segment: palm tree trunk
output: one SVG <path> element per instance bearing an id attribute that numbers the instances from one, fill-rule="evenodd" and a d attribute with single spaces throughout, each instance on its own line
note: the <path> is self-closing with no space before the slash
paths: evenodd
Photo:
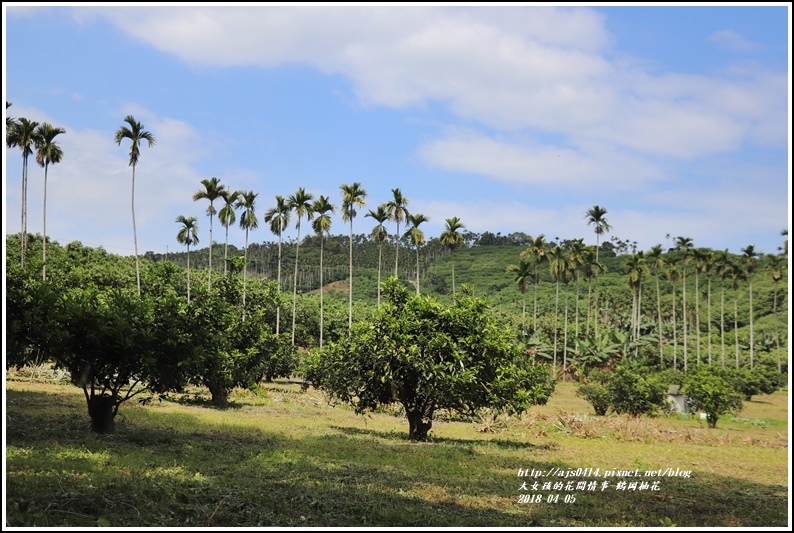
<path id="1" fill-rule="evenodd" d="M 737 307 L 738 295 L 735 290 L 734 307 L 734 317 L 735 349 L 736 369 L 739 369 L 740 364 L 739 359 L 739 352 L 738 329 L 738 312 Z"/>
<path id="2" fill-rule="evenodd" d="M 535 267 L 535 273 L 534 296 L 534 303 L 533 326 L 533 335 L 537 330 L 537 294 L 539 281 L 537 267 L 537 260 L 536 258 Z"/>
<path id="3" fill-rule="evenodd" d="M 656 277 L 657 305 L 657 314 L 658 320 L 659 340 L 660 362 L 660 368 L 664 369 L 663 354 L 663 333 L 661 311 L 659 280 L 658 275 Z"/>
<path id="4" fill-rule="evenodd" d="M 416 247 L 416 270 L 417 268 L 416 277 L 416 294 L 418 295 L 420 294 L 419 273 L 419 245 L 417 242 Z"/>
<path id="5" fill-rule="evenodd" d="M 579 273 L 577 270 L 576 283 L 576 294 L 575 315 L 576 313 L 575 322 L 575 333 L 577 342 L 579 338 L 579 296 L 580 294 Z"/>
<path id="6" fill-rule="evenodd" d="M 247 272 L 247 255 L 248 233 L 249 231 L 247 227 L 246 230 L 245 246 L 244 255 L 244 280 L 243 303 L 243 313 L 242 318 L 244 322 L 246 315 L 245 309 L 246 301 Z"/>
<path id="7" fill-rule="evenodd" d="M 683 339 L 684 372 L 688 371 L 687 370 L 687 326 L 686 303 L 686 280 L 685 273 L 686 269 L 685 265 L 682 265 L 682 269 L 683 275 L 682 279 L 683 283 L 682 304 Z"/>
<path id="8" fill-rule="evenodd" d="M 750 330 L 750 369 L 752 370 L 754 366 L 754 339 L 753 316 L 753 300 L 752 281 L 751 277 L 752 273 L 748 272 L 749 288 L 749 308 Z"/>
<path id="9" fill-rule="evenodd" d="M 47 239 L 46 234 L 46 217 L 47 195 L 48 164 L 49 163 L 45 163 L 44 189 L 43 192 L 43 244 L 42 242 L 43 250 L 42 248 L 43 265 L 42 269 L 43 281 L 46 281 L 46 244 Z"/>
<path id="10" fill-rule="evenodd" d="M 673 283 L 673 303 L 672 308 L 673 312 L 672 316 L 673 324 L 672 322 L 673 332 L 673 369 L 677 371 L 677 335 L 676 320 L 675 283 Z"/>
<path id="11" fill-rule="evenodd" d="M 26 207 L 27 201 L 26 199 L 27 195 L 27 163 L 28 159 L 27 155 L 24 155 L 23 160 L 22 187 L 22 200 L 21 223 L 21 239 L 20 243 L 21 251 L 21 265 L 24 269 L 25 263 L 25 253 L 27 241 L 26 221 L 27 217 L 27 211 Z"/>
<path id="12" fill-rule="evenodd" d="M 187 299 L 188 305 L 190 302 L 190 260 L 189 243 L 187 246 Z"/>
<path id="13" fill-rule="evenodd" d="M 721 340 L 721 364 L 722 368 L 725 368 L 725 337 L 724 314 L 724 297 L 725 293 L 724 288 L 724 282 L 721 288 L 721 316 L 720 320 Z"/>
<path id="14" fill-rule="evenodd" d="M 137 243 L 137 235 L 135 218 L 134 201 L 135 177 L 135 170 L 136 166 L 133 164 L 132 173 L 132 192 L 131 196 L 132 214 L 132 218 L 134 238 L 134 246 L 136 266 L 136 272 L 138 295 L 140 298 L 140 292 L 141 288 L 140 279 L 139 263 Z"/>
<path id="15" fill-rule="evenodd" d="M 350 222 L 350 229 L 349 252 L 349 336 L 352 332 L 352 301 L 353 279 L 353 265 L 352 260 L 353 248 L 352 243 L 353 245 L 352 216 Z"/>
<path id="16" fill-rule="evenodd" d="M 455 278 L 454 257 L 454 251 L 452 251 L 452 255 L 451 259 L 452 263 L 452 277 L 453 297 L 453 301 L 456 293 L 455 288 Z"/>
<path id="17" fill-rule="evenodd" d="M 640 280 L 638 287 L 637 306 L 636 330 L 635 339 L 636 343 L 639 339 L 640 334 L 641 316 L 641 287 L 642 285 Z M 638 355 L 638 345 L 635 345 L 635 357 L 639 356 Z"/>
<path id="18" fill-rule="evenodd" d="M 710 367 L 712 363 L 712 354 L 711 331 L 711 279 L 710 274 L 707 278 L 707 316 L 708 326 L 707 324 L 708 338 L 707 340 L 708 344 L 708 363 Z"/>
<path id="19" fill-rule="evenodd" d="M 208 291 L 211 290 L 211 276 L 212 268 L 211 266 L 212 258 L 213 230 L 212 225 L 213 220 L 213 216 L 211 213 L 210 218 L 210 231 L 209 254 L 209 260 L 208 283 Z M 212 209 L 212 203 L 211 206 Z"/>
<path id="20" fill-rule="evenodd" d="M 298 259 L 300 240 L 300 218 L 298 219 L 297 230 L 296 257 L 295 260 L 294 281 L 293 286 L 293 305 L 292 328 L 292 345 L 295 346 L 295 334 L 296 316 L 297 286 L 298 264 Z"/>
<path id="21" fill-rule="evenodd" d="M 557 349 L 558 331 L 558 313 L 559 291 L 559 281 L 558 279 L 556 285 L 555 308 L 555 312 L 554 319 L 555 317 L 554 330 L 554 348 L 553 365 L 556 376 Z"/>
<path id="22" fill-rule="evenodd" d="M 280 307 L 281 300 L 280 296 L 281 290 L 281 280 L 282 246 L 282 236 L 279 230 L 279 239 L 278 258 L 277 281 L 277 292 L 278 296 L 277 305 L 277 312 L 275 333 L 279 336 L 280 326 Z"/>
<path id="23" fill-rule="evenodd" d="M 379 244 L 379 249 L 378 272 L 378 287 L 377 291 L 378 301 L 378 309 L 380 309 L 381 301 L 381 285 L 382 251 L 382 240 Z"/>
<path id="24" fill-rule="evenodd" d="M 700 364 L 700 355 L 701 351 L 700 340 L 700 333 L 699 310 L 699 302 L 700 298 L 699 287 L 699 270 L 696 269 L 696 308 L 695 312 L 696 324 L 697 359 L 697 364 Z"/>
<path id="25" fill-rule="evenodd" d="M 775 281 L 774 288 L 773 311 L 773 315 L 775 318 L 775 334 L 777 349 L 777 361 L 778 371 L 781 372 L 781 357 L 780 338 L 778 330 L 778 325 L 777 300 L 778 290 L 777 281 Z"/>
<path id="26" fill-rule="evenodd" d="M 396 250 L 395 257 L 395 277 L 398 277 L 398 264 L 399 248 L 399 244 L 400 236 L 399 229 L 400 225 L 398 220 L 397 225 L 397 233 L 395 237 Z"/>
<path id="27" fill-rule="evenodd" d="M 224 260 L 224 277 L 226 277 L 227 273 L 227 266 L 228 244 L 228 225 L 225 225 L 225 239 Z"/>
<path id="28" fill-rule="evenodd" d="M 323 345 L 323 293 L 324 289 L 323 284 L 323 242 L 324 240 L 321 232 L 320 239 L 321 244 L 320 265 L 320 327 L 320 343 L 319 345 L 321 349 Z"/>
<path id="29" fill-rule="evenodd" d="M 568 314 L 568 301 L 569 289 L 568 284 L 566 281 L 565 298 L 565 317 L 564 321 L 565 327 L 564 327 L 563 360 L 563 380 L 565 380 L 565 374 L 567 367 L 567 336 Z"/>

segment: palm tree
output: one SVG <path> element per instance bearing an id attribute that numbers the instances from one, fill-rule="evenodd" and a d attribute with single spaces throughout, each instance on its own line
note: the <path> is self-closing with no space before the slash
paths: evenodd
<path id="1" fill-rule="evenodd" d="M 203 179 L 201 182 L 204 188 L 194 193 L 193 200 L 197 201 L 201 199 L 205 199 L 209 200 L 210 204 L 206 211 L 210 219 L 210 228 L 209 255 L 208 290 L 211 289 L 212 257 L 212 249 L 213 243 L 212 232 L 212 224 L 213 216 L 217 213 L 213 204 L 215 200 L 222 197 L 227 192 L 225 186 L 220 184 L 220 179 L 215 177 L 208 179 Z"/>
<path id="2" fill-rule="evenodd" d="M 43 280 L 46 280 L 46 218 L 47 196 L 48 166 L 54 164 L 61 162 L 63 157 L 63 150 L 57 145 L 56 136 L 66 133 L 65 129 L 58 127 L 57 128 L 48 123 L 44 123 L 36 129 L 36 146 L 37 150 L 36 159 L 37 163 L 44 168 L 43 212 L 43 247 L 42 251 L 43 263 L 42 272 Z"/>
<path id="3" fill-rule="evenodd" d="M 711 287 L 712 275 L 715 264 L 715 257 L 713 251 L 706 249 L 702 249 L 698 259 L 699 270 L 705 273 L 707 278 L 707 324 L 708 362 L 710 366 L 712 363 L 711 326 Z M 700 329 L 698 326 L 698 332 Z"/>
<path id="4" fill-rule="evenodd" d="M 774 285 L 773 313 L 776 319 L 778 314 L 777 309 L 778 285 L 784 274 L 786 263 L 782 255 L 769 255 L 764 270 L 769 273 L 773 281 Z M 778 371 L 781 371 L 781 359 L 780 338 L 778 330 L 778 320 L 775 320 L 775 336 L 777 347 L 777 355 Z"/>
<path id="5" fill-rule="evenodd" d="M 382 244 L 386 239 L 388 234 L 384 224 L 389 218 L 389 214 L 385 205 L 381 205 L 375 210 L 370 210 L 364 217 L 371 217 L 378 223 L 373 229 L 371 233 L 372 238 L 378 243 L 379 256 L 378 259 L 378 283 L 377 294 L 378 308 L 380 308 L 381 296 L 381 275 L 382 253 Z"/>
<path id="6" fill-rule="evenodd" d="M 281 276 L 282 254 L 282 237 L 283 231 L 287 229 L 289 222 L 291 209 L 287 201 L 280 195 L 276 195 L 276 207 L 269 209 L 266 213 L 264 219 L 270 226 L 271 232 L 277 235 L 279 239 L 278 250 L 277 283 L 278 298 L 276 322 L 276 335 L 278 335 L 280 330 Z"/>
<path id="7" fill-rule="evenodd" d="M 235 207 L 244 209 L 240 217 L 240 228 L 245 230 L 244 269 L 243 267 L 244 277 L 243 306 L 243 320 L 245 320 L 246 289 L 247 281 L 247 251 L 249 231 L 258 228 L 258 220 L 255 211 L 255 204 L 258 193 L 250 191 L 239 191 L 239 196 Z"/>
<path id="8" fill-rule="evenodd" d="M 750 369 L 752 370 L 754 366 L 754 338 L 753 305 L 752 275 L 757 265 L 757 260 L 763 255 L 756 251 L 753 245 L 748 245 L 747 247 L 742 249 L 743 254 L 742 259 L 746 271 L 749 284 L 749 311 L 750 333 Z"/>
<path id="9" fill-rule="evenodd" d="M 671 256 L 666 259 L 667 268 L 666 275 L 667 279 L 672 282 L 673 295 L 672 312 L 673 348 L 673 369 L 677 370 L 677 339 L 676 316 L 676 282 L 681 279 L 681 272 L 679 269 L 680 258 L 676 256 Z"/>
<path id="10" fill-rule="evenodd" d="M 537 329 L 537 294 L 539 282 L 538 265 L 545 260 L 545 249 L 547 245 L 544 233 L 535 238 L 529 237 L 529 246 L 520 255 L 521 259 L 528 260 L 533 257 L 535 280 L 534 289 L 533 334 Z"/>
<path id="11" fill-rule="evenodd" d="M 662 341 L 663 337 L 661 309 L 661 302 L 659 282 L 659 275 L 664 267 L 665 263 L 664 259 L 662 257 L 663 249 L 662 245 L 658 244 L 653 246 L 647 256 L 650 268 L 654 271 L 655 275 L 657 299 L 657 313 L 659 336 L 660 368 L 664 368 L 663 353 L 663 346 Z"/>
<path id="12" fill-rule="evenodd" d="M 132 115 L 128 115 L 124 120 L 129 126 L 123 126 L 115 133 L 115 141 L 120 147 L 121 141 L 128 138 L 131 142 L 129 166 L 132 166 L 132 216 L 134 239 L 134 245 L 136 264 L 136 274 L 138 290 L 138 295 L 140 298 L 140 274 L 138 253 L 137 246 L 137 236 L 135 220 L 134 200 L 135 180 L 135 172 L 140 154 L 140 145 L 141 141 L 147 141 L 149 148 L 153 147 L 157 143 L 154 137 L 150 132 L 143 130 L 144 126 L 140 122 L 136 121 Z"/>
<path id="13" fill-rule="evenodd" d="M 398 277 L 398 259 L 400 243 L 400 224 L 409 215 L 407 208 L 408 201 L 402 194 L 399 188 L 392 189 L 393 199 L 387 202 L 386 206 L 390 219 L 396 222 L 397 226 L 396 239 L 395 270 L 395 277 Z"/>
<path id="14" fill-rule="evenodd" d="M 687 369 L 687 323 L 688 325 L 686 302 L 686 264 L 689 262 L 693 245 L 691 238 L 679 236 L 676 242 L 676 249 L 681 252 L 682 266 L 681 270 L 683 290 L 682 295 L 682 311 L 683 333 L 683 344 L 684 366 L 685 373 Z"/>
<path id="15" fill-rule="evenodd" d="M 176 219 L 176 223 L 183 224 L 176 237 L 178 242 L 187 246 L 187 300 L 190 304 L 190 255 L 189 251 L 191 245 L 199 243 L 198 232 L 198 226 L 196 217 L 191 217 L 187 218 L 180 214 Z"/>
<path id="16" fill-rule="evenodd" d="M 695 311 L 696 327 L 697 359 L 697 363 L 700 364 L 700 354 L 701 350 L 700 335 L 700 325 L 699 302 L 701 298 L 699 290 L 699 276 L 701 272 L 706 272 L 709 259 L 709 250 L 705 249 L 697 248 L 692 250 L 692 255 L 695 267 L 695 280 L 696 284 L 695 289 L 695 299 L 696 307 Z"/>
<path id="17" fill-rule="evenodd" d="M 352 230 L 353 224 L 353 220 L 356 215 L 356 208 L 362 208 L 365 204 L 364 200 L 367 194 L 359 182 L 355 182 L 351 185 L 344 184 L 340 186 L 343 198 L 342 207 L 342 218 L 344 222 L 350 221 L 349 262 L 349 335 L 352 331 L 352 308 L 353 274 L 353 264 L 352 260 L 353 252 L 353 234 Z"/>
<path id="18" fill-rule="evenodd" d="M 639 339 L 639 335 L 641 318 L 641 293 L 642 281 L 650 272 L 644 253 L 641 251 L 628 257 L 624 263 L 624 271 L 628 276 L 628 280 L 629 286 L 632 290 L 632 315 L 631 319 L 632 331 L 632 337 L 635 342 Z M 635 345 L 635 356 L 639 346 Z"/>
<path id="19" fill-rule="evenodd" d="M 329 214 L 335 212 L 335 207 L 330 202 L 329 197 L 321 195 L 314 203 L 312 207 L 317 216 L 312 224 L 314 230 L 320 238 L 320 333 L 319 345 L 321 349 L 323 345 L 323 245 L 324 235 L 330 231 L 331 225 L 331 218 Z"/>
<path id="20" fill-rule="evenodd" d="M 745 280 L 748 278 L 746 270 L 741 267 L 737 262 L 729 262 L 726 268 L 726 274 L 730 282 L 731 287 L 734 292 L 734 327 L 735 349 L 735 360 L 736 368 L 739 369 L 740 365 L 740 359 L 738 335 L 738 285 L 740 280 Z"/>
<path id="21" fill-rule="evenodd" d="M 514 264 L 511 264 L 506 267 L 506 272 L 513 273 L 515 274 L 514 280 L 517 284 L 518 288 L 522 295 L 522 335 L 526 338 L 526 322 L 525 318 L 526 310 L 526 301 L 527 281 L 532 278 L 531 262 L 521 259 L 518 265 Z"/>
<path id="22" fill-rule="evenodd" d="M 591 306 L 592 281 L 600 274 L 605 273 L 606 269 L 604 265 L 595 260 L 595 251 L 589 247 L 582 253 L 584 277 L 587 282 L 588 287 L 587 304 L 586 335 L 589 335 L 589 330 L 592 304 Z M 593 310 L 593 315 L 597 315 L 597 310 Z"/>
<path id="23" fill-rule="evenodd" d="M 236 215 L 235 210 L 237 201 L 241 192 L 237 191 L 233 191 L 223 190 L 220 197 L 224 200 L 224 205 L 218 213 L 219 220 L 225 228 L 224 268 L 224 278 L 227 273 L 228 237 L 228 227 L 236 222 Z"/>
<path id="24" fill-rule="evenodd" d="M 585 216 L 588 225 L 594 225 L 594 229 L 597 238 L 595 262 L 598 263 L 598 251 L 600 247 L 599 241 L 599 237 L 605 233 L 609 232 L 612 228 L 608 223 L 604 216 L 607 214 L 607 209 L 596 205 L 586 211 Z M 596 275 L 595 305 L 597 310 L 599 305 L 598 288 L 598 278 Z M 598 314 L 596 311 L 595 328 L 595 335 L 598 336 Z"/>
<path id="25" fill-rule="evenodd" d="M 411 242 L 415 245 L 416 253 L 416 294 L 420 295 L 420 284 L 419 277 L 420 273 L 419 246 L 425 243 L 425 237 L 424 232 L 418 228 L 423 223 L 429 221 L 429 217 L 427 217 L 422 214 L 417 214 L 413 215 L 409 214 L 407 218 L 408 222 L 411 226 L 409 231 Z"/>
<path id="26" fill-rule="evenodd" d="M 558 314 L 559 292 L 559 284 L 561 279 L 564 279 L 567 273 L 567 258 L 565 252 L 560 246 L 557 246 L 548 252 L 548 257 L 550 273 L 552 278 L 556 283 L 555 308 L 554 333 L 553 366 L 556 373 L 557 351 L 558 329 Z"/>
<path id="27" fill-rule="evenodd" d="M 441 243 L 450 249 L 452 256 L 452 278 L 453 300 L 456 294 L 455 289 L 454 250 L 463 242 L 463 239 L 460 230 L 465 227 L 458 217 L 454 217 L 446 219 L 446 226 L 443 233 L 440 235 L 439 239 Z"/>
<path id="28" fill-rule="evenodd" d="M 294 347 L 295 341 L 296 309 L 297 293 L 298 258 L 300 242 L 300 226 L 301 220 L 305 215 L 308 220 L 312 220 L 314 215 L 312 203 L 313 195 L 307 192 L 301 186 L 295 194 L 290 196 L 287 201 L 290 209 L 295 211 L 297 218 L 296 228 L 297 228 L 296 252 L 293 287 L 293 306 L 292 329 L 292 344 Z"/>
<path id="29" fill-rule="evenodd" d="M 725 281 L 729 278 L 730 268 L 730 262 L 727 250 L 715 252 L 714 261 L 714 267 L 721 280 L 721 294 L 720 315 L 721 359 L 721 367 L 725 368 L 725 338 L 724 313 Z"/>
<path id="30" fill-rule="evenodd" d="M 33 152 L 36 145 L 38 122 L 32 121 L 25 118 L 20 118 L 12 123 L 12 127 L 7 132 L 7 147 L 19 147 L 22 152 L 23 161 L 22 184 L 22 195 L 21 200 L 22 204 L 21 221 L 21 264 L 24 268 L 24 263 L 27 240 L 27 211 L 26 207 L 27 203 L 27 166 L 28 158 Z"/>

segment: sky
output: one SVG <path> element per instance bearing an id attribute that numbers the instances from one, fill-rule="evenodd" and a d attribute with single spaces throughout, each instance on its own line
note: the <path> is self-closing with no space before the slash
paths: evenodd
<path id="1" fill-rule="evenodd" d="M 739 252 L 750 244 L 763 253 L 777 253 L 791 217 L 791 117 L 790 8 L 789 4 L 701 6 L 675 5 L 544 7 L 520 5 L 282 6 L 33 6 L 3 3 L 3 90 L 8 116 L 50 123 L 67 131 L 57 139 L 65 154 L 61 163 L 48 167 L 47 235 L 63 245 L 76 240 L 121 255 L 133 255 L 129 141 L 113 141 L 129 114 L 157 139 L 155 147 L 142 146 L 135 177 L 135 212 L 139 253 L 179 250 L 177 215 L 198 217 L 200 248 L 209 242 L 208 202 L 191 200 L 204 178 L 217 177 L 229 189 L 255 191 L 260 228 L 249 234 L 250 243 L 278 240 L 262 219 L 277 195 L 290 196 L 302 187 L 316 198 L 325 194 L 337 208 L 330 233 L 348 235 L 350 225 L 341 220 L 341 185 L 357 182 L 367 191 L 366 204 L 353 221 L 353 233 L 368 233 L 376 223 L 365 212 L 391 200 L 395 187 L 408 199 L 407 209 L 431 219 L 421 227 L 429 238 L 440 236 L 447 218 L 456 217 L 472 232 L 544 234 L 548 240 L 583 238 L 594 245 L 596 237 L 584 214 L 595 205 L 606 208 L 609 234 L 647 250 L 658 243 L 669 248 L 677 236 L 690 237 L 695 246 Z M 4 232 L 20 232 L 22 157 L 20 149 L 7 147 L 3 165 Z M 28 233 L 42 233 L 44 170 L 29 158 Z M 231 227 L 229 243 L 243 247 L 245 231 Z M 223 244 L 223 229 L 215 218 L 213 240 Z M 295 216 L 285 238 L 296 236 Z"/>

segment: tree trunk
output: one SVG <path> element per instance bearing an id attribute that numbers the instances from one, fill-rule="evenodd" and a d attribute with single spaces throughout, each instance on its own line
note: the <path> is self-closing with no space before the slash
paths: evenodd
<path id="1" fill-rule="evenodd" d="M 141 284 L 140 283 L 140 277 L 139 262 L 137 244 L 137 234 L 135 218 L 134 203 L 135 175 L 135 165 L 133 165 L 132 174 L 132 191 L 131 198 L 132 214 L 132 218 L 134 238 L 134 246 L 136 266 L 136 275 L 137 281 L 138 297 L 140 297 Z"/>
<path id="2" fill-rule="evenodd" d="M 207 385 L 207 386 L 211 394 L 211 403 L 215 406 L 221 408 L 227 408 L 229 404 L 228 403 L 228 396 L 229 392 L 224 386 L 217 384 L 211 383 Z"/>
<path id="3" fill-rule="evenodd" d="M 432 426 L 432 414 L 428 417 L 424 416 L 422 412 L 417 410 L 410 411 L 406 411 L 409 424 L 409 440 L 427 440 L 428 433 Z"/>
<path id="4" fill-rule="evenodd" d="M 298 264 L 298 260 L 300 240 L 300 218 L 299 216 L 297 227 L 297 235 L 296 252 L 294 276 L 293 289 L 293 302 L 292 325 L 292 345 L 295 345 L 296 312 L 297 290 Z"/>
<path id="5" fill-rule="evenodd" d="M 323 289 L 324 291 L 323 282 L 323 250 L 324 238 L 322 232 L 320 235 L 320 271 L 319 275 L 320 279 L 319 283 L 320 289 L 320 324 L 319 347 L 322 348 L 323 346 L 323 302 Z"/>
<path id="6" fill-rule="evenodd" d="M 43 263 L 42 272 L 43 280 L 46 281 L 46 215 L 47 193 L 48 164 L 49 163 L 45 163 L 44 185 L 43 196 L 43 240 L 42 247 L 43 245 L 42 256 Z"/>
<path id="7" fill-rule="evenodd" d="M 114 397 L 102 394 L 104 395 L 94 396 L 87 399 L 89 416 L 91 417 L 91 428 L 93 432 L 104 434 L 113 433 L 115 430 L 115 424 L 114 420 L 116 413 L 115 407 L 116 401 Z"/>

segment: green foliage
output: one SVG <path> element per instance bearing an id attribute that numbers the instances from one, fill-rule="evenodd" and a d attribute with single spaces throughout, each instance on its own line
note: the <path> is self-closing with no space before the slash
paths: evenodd
<path id="1" fill-rule="evenodd" d="M 588 376 L 589 380 L 579 386 L 576 392 L 577 396 L 581 397 L 590 403 L 598 416 L 604 416 L 613 404 L 613 394 L 609 387 L 608 380 L 609 374 L 599 371 L 593 371 Z"/>
<path id="2" fill-rule="evenodd" d="M 404 408 L 409 421 L 409 438 L 424 439 L 431 427 L 435 411 L 445 409 L 471 415 L 484 406 L 508 413 L 520 413 L 532 405 L 545 403 L 556 385 L 544 365 L 532 365 L 526 354 L 490 316 L 484 300 L 460 294 L 456 304 L 448 307 L 431 298 L 413 295 L 392 277 L 383 286 L 385 302 L 373 323 L 355 323 L 352 335 L 328 346 L 307 358 L 306 380 L 325 390 L 335 399 L 352 405 L 358 413 L 376 410 L 379 406 L 399 402 Z"/>
<path id="3" fill-rule="evenodd" d="M 644 414 L 654 415 L 660 410 L 664 410 L 668 407 L 667 402 L 667 384 L 662 382 L 656 375 L 643 375 L 635 372 L 624 366 L 620 366 L 610 377 L 609 387 L 613 397 L 612 406 L 616 413 L 626 413 L 634 417 Z"/>
<path id="4" fill-rule="evenodd" d="M 687 398 L 687 408 L 691 413 L 706 412 L 708 425 L 712 428 L 716 427 L 719 416 L 730 413 L 736 414 L 743 409 L 742 398 L 729 379 L 725 379 L 723 370 L 715 367 L 700 366 L 689 372 L 684 380 L 683 391 Z"/>

